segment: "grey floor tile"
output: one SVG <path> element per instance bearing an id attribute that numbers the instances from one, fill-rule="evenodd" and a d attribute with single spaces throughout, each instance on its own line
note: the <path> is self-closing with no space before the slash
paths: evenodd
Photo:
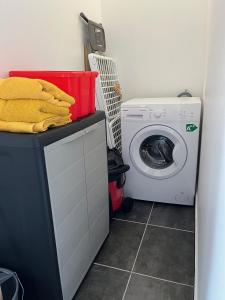
<path id="1" fill-rule="evenodd" d="M 194 262 L 195 256 L 194 237 L 193 233 L 186 232 L 170 229 L 160 228 L 152 226 L 148 226 L 143 241 L 137 260 L 134 270 L 135 272 L 169 280 L 190 285 L 194 284 Z"/>
<path id="2" fill-rule="evenodd" d="M 121 300 L 127 283 L 129 277 L 129 273 L 117 270 L 95 265 L 93 265 L 89 271 L 80 287 L 75 296 L 72 300 Z"/>
<path id="3" fill-rule="evenodd" d="M 98 255 L 96 259 L 96 262 L 106 265 L 123 269 L 127 270 L 131 270 L 138 249 L 145 227 L 145 225 L 115 220 L 112 221 L 110 228 L 110 233 L 108 237 Z"/>
<path id="4" fill-rule="evenodd" d="M 133 273 L 126 293 L 125 300 L 182 300 L 193 300 L 193 288 L 180 285 L 162 281 L 146 277 L 134 274 Z"/>
<path id="5" fill-rule="evenodd" d="M 117 218 L 125 220 L 134 221 L 144 223 L 146 223 L 148 219 L 152 206 L 152 202 L 138 200 L 134 200 L 134 205 L 132 211 L 128 213 L 125 213 L 120 210 L 115 214 L 115 218 Z"/>
<path id="6" fill-rule="evenodd" d="M 165 204 L 159 203 L 155 203 L 154 206 L 151 216 L 150 221 L 151 224 L 170 227 L 180 229 L 194 231 L 195 223 L 195 208 L 193 207 L 177 205 Z"/>

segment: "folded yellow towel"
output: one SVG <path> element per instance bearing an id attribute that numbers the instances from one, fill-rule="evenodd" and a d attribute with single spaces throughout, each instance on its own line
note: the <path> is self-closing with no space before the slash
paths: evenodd
<path id="1" fill-rule="evenodd" d="M 16 122 L 11 122 L 1 121 L 0 119 L 0 131 L 12 132 L 17 133 L 35 133 L 42 132 L 46 131 L 49 127 L 53 127 L 60 126 L 67 124 L 71 122 L 71 119 L 68 117 L 60 117 L 56 116 L 36 123 Z"/>
<path id="2" fill-rule="evenodd" d="M 8 100 L 0 100 L 0 120 L 4 121 L 15 122 L 28 122 L 33 123 L 40 122 L 54 116 L 63 116 L 70 117 L 69 108 L 59 106 L 46 102 L 42 100 L 38 100 L 30 99 L 28 102 L 26 99 Z"/>
<path id="3" fill-rule="evenodd" d="M 12 77 L 4 79 L 0 79 L 0 99 L 6 99 L 4 100 L 13 99 L 33 99 L 44 100 L 56 105 L 63 106 L 67 107 L 75 103 L 75 99 L 71 96 L 66 93 L 53 84 L 49 82 L 39 79 L 33 79 L 18 77 Z"/>
<path id="4" fill-rule="evenodd" d="M 41 85 L 44 91 L 51 95 L 53 95 L 55 99 L 59 99 L 58 100 L 67 102 L 71 104 L 73 104 L 75 103 L 75 99 L 71 96 L 66 93 L 53 84 L 47 81 L 39 79 L 36 80 L 41 84 Z"/>
<path id="5" fill-rule="evenodd" d="M 44 80 L 15 77 L 4 79 L 0 79 L 0 131 L 18 132 L 27 133 L 34 133 L 46 131 L 50 127 L 54 127 L 64 125 L 71 122 L 69 107 L 75 102 L 74 98 L 64 92 L 54 85 Z"/>
<path id="6" fill-rule="evenodd" d="M 69 107 L 72 105 L 68 102 L 55 99 L 50 99 L 45 102 L 47 102 L 58 106 L 70 108 Z M 25 99 L 28 101 L 31 99 Z"/>

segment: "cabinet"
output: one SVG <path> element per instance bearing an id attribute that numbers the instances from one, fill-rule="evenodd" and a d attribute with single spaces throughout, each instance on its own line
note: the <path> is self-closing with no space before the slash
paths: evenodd
<path id="1" fill-rule="evenodd" d="M 66 132 L 55 133 L 56 129 L 52 130 L 53 137 L 44 137 L 40 135 L 36 141 L 34 136 L 31 141 L 26 141 L 27 148 L 22 146 L 17 148 L 12 140 L 11 151 L 7 151 L 10 137 L 2 136 L 5 141 L 5 150 L 0 150 L 0 163 L 3 162 L 4 152 L 9 159 L 11 166 L 14 159 L 23 159 L 23 170 L 18 171 L 24 180 L 18 178 L 15 189 L 23 194 L 22 198 L 14 193 L 10 194 L 9 182 L 4 181 L 6 189 L 0 201 L 0 220 L 7 213 L 7 222 L 11 223 L 9 215 L 16 219 L 10 224 L 7 239 L 7 224 L 1 221 L 4 228 L 0 228 L 0 238 L 6 241 L 3 247 L 3 258 L 0 254 L 0 265 L 17 271 L 25 287 L 25 299 L 57 299 L 70 300 L 74 295 L 94 258 L 99 250 L 109 231 L 108 182 L 105 122 L 103 113 L 97 112 L 95 115 L 65 127 Z M 9 166 L 6 162 L 4 170 L 9 173 Z M 27 187 L 18 187 L 21 183 Z M 6 201 L 12 202 L 8 207 Z M 16 222 L 18 229 L 13 228 Z M 12 177 L 10 181 L 13 189 Z M 15 242 L 15 249 L 13 249 L 13 242 Z M 21 254 L 22 260 L 18 260 Z M 12 232 L 13 238 L 9 237 Z"/>

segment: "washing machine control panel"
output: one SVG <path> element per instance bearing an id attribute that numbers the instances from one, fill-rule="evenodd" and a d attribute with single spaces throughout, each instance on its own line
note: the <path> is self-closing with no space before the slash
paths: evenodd
<path id="1" fill-rule="evenodd" d="M 149 118 L 153 120 L 155 119 L 155 120 L 159 119 L 163 119 L 167 117 L 167 113 L 166 109 L 149 109 Z"/>
<path id="2" fill-rule="evenodd" d="M 193 111 L 182 109 L 181 108 L 178 112 L 178 119 L 181 120 L 193 120 L 195 117 L 195 113 Z"/>
<path id="3" fill-rule="evenodd" d="M 195 120 L 196 115 L 192 110 L 183 108 L 181 109 L 168 109 L 168 110 L 164 108 L 160 109 L 156 108 L 150 108 L 149 111 L 149 119 L 153 121 L 158 121 L 156 120 L 165 121 L 172 121 L 176 120 L 181 121 L 191 121 Z"/>
<path id="4" fill-rule="evenodd" d="M 122 108 L 121 111 L 121 117 L 122 119 L 126 119 L 132 121 L 142 120 L 143 121 L 151 120 L 153 122 L 179 121 L 182 122 L 190 122 L 195 120 L 197 116 L 195 111 L 187 107 L 167 107 L 169 108 L 160 107 L 157 105 L 150 107 L 148 107 L 144 105 L 140 105 L 139 107 L 131 108 Z"/>

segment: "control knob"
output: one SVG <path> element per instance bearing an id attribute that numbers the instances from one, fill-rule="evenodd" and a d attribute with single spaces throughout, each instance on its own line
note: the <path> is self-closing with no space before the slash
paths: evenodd
<path id="1" fill-rule="evenodd" d="M 162 112 L 160 111 L 155 111 L 154 114 L 155 119 L 156 118 L 160 118 L 162 116 Z"/>

